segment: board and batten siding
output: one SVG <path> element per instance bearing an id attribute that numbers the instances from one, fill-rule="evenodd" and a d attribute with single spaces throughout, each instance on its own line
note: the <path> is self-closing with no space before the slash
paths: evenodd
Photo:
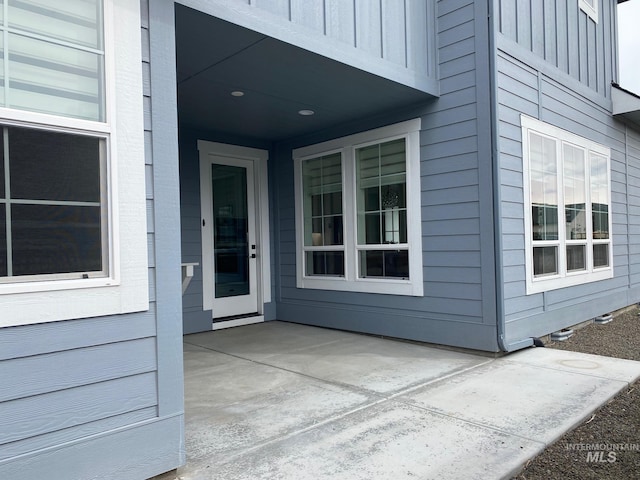
<path id="1" fill-rule="evenodd" d="M 614 37 L 617 0 L 597 0 L 599 20 L 597 23 L 579 8 L 578 0 L 494 0 L 497 18 L 496 24 L 500 34 L 497 42 L 500 49 L 518 58 L 531 54 L 531 60 L 536 59 L 555 70 L 554 75 L 561 73 L 578 82 L 577 86 L 593 93 L 600 97 L 610 97 L 610 84 L 613 79 L 612 72 L 617 72 L 617 44 Z"/>
<path id="2" fill-rule="evenodd" d="M 216 0 L 176 0 L 181 4 L 335 60 L 434 95 L 438 93 L 435 34 L 435 0 Z"/>
<path id="3" fill-rule="evenodd" d="M 503 51 L 499 51 L 497 65 L 500 189 L 500 217 L 503 249 L 504 309 L 507 339 L 513 341 L 529 337 L 541 336 L 636 302 L 640 299 L 640 190 L 637 183 L 640 176 L 640 126 L 628 124 L 611 116 L 611 112 L 573 89 L 573 84 L 564 84 L 557 78 L 553 78 L 531 66 L 528 58 L 518 59 Z M 548 123 L 611 148 L 611 205 L 614 278 L 610 279 L 526 296 L 522 138 L 520 118 L 521 113 Z"/>
<path id="4" fill-rule="evenodd" d="M 149 311 L 139 313 L 38 324 L 0 329 L 0 479 L 31 480 L 38 478 L 62 478 L 66 480 L 99 479 L 138 479 L 150 477 L 175 468 L 184 462 L 181 395 L 181 373 L 176 377 L 175 368 L 182 369 L 181 356 L 167 355 L 168 337 L 175 335 L 174 343 L 181 345 L 180 331 L 159 322 L 167 310 L 166 305 L 159 306 L 156 298 L 157 268 L 164 260 L 158 260 L 156 249 L 156 226 L 159 222 L 155 195 L 166 191 L 155 184 L 152 138 L 148 0 L 141 0 L 141 9 L 144 105 L 147 224 L 149 252 Z M 164 393 L 169 388 L 178 389 L 180 401 Z M 178 365 L 166 368 L 167 358 Z M 175 283 L 179 289 L 179 276 Z"/>
<path id="5" fill-rule="evenodd" d="M 276 198 L 279 282 L 277 293 L 278 319 L 321 326 L 486 350 L 497 350 L 495 310 L 491 165 L 478 159 L 490 157 L 490 125 L 484 119 L 489 117 L 487 59 L 486 4 L 469 0 L 440 0 L 437 6 L 437 33 L 441 96 L 425 105 L 345 126 L 342 131 L 328 132 L 276 146 Z M 290 149 L 417 117 L 423 118 L 420 135 L 422 230 L 424 297 L 411 297 L 296 288 L 296 252 L 293 168 Z"/>

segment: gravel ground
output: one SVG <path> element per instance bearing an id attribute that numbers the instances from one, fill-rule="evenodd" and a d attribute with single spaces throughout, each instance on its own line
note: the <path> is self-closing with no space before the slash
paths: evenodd
<path id="1" fill-rule="evenodd" d="M 566 434 L 529 463 L 514 479 L 527 480 L 640 479 L 640 380 L 625 389 L 600 409 L 589 419 L 572 431 Z M 545 347 L 595 354 L 640 361 L 640 317 L 638 308 L 634 306 L 614 315 L 614 321 L 604 325 L 592 324 L 577 330 L 571 338 L 563 342 L 547 342 Z M 584 450 L 569 450 L 568 445 L 595 444 L 626 444 L 630 450 L 608 451 L 602 450 L 602 456 L 593 461 L 593 456 L 587 461 L 588 452 Z"/>

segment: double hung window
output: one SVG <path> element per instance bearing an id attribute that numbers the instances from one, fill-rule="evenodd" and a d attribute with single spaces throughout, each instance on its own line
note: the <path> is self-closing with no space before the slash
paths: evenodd
<path id="1" fill-rule="evenodd" d="M 142 106 L 141 55 L 133 46 L 140 43 L 140 11 L 128 0 L 0 0 L 0 296 L 0 327 L 5 326 L 140 311 L 148 308 L 147 263 L 146 248 Z M 128 132 L 118 137 L 115 131 Z"/>
<path id="2" fill-rule="evenodd" d="M 295 150 L 298 248 L 297 262 L 298 268 L 297 287 L 410 295 L 422 295 L 422 276 L 420 206 L 419 119 Z"/>
<path id="3" fill-rule="evenodd" d="M 108 231 L 107 148 L 110 133 L 106 121 L 105 68 L 103 6 L 101 0 L 68 0 L 53 2 L 42 0 L 5 0 L 0 11 L 0 43 L 4 53 L 1 71 L 0 105 L 5 121 L 0 130 L 0 283 L 105 276 L 109 273 Z"/>
<path id="4" fill-rule="evenodd" d="M 613 277 L 612 258 L 609 174 L 610 153 L 608 148 L 581 137 L 522 115 L 523 140 L 525 208 L 525 228 L 527 248 L 527 293 L 534 293 Z"/>

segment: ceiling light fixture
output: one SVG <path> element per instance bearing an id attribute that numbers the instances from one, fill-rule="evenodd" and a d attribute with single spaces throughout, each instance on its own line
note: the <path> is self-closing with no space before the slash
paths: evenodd
<path id="1" fill-rule="evenodd" d="M 246 94 L 242 91 L 236 90 L 231 92 L 231 95 L 235 97 L 241 97 L 245 95 Z"/>
<path id="2" fill-rule="evenodd" d="M 315 114 L 314 110 L 304 109 L 298 111 L 298 114 L 302 116 L 310 116 Z"/>

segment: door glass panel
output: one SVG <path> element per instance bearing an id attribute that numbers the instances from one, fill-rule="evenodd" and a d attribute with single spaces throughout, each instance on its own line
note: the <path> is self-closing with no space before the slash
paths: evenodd
<path id="1" fill-rule="evenodd" d="M 245 168 L 239 167 L 213 164 L 212 170 L 213 211 L 214 223 L 215 289 L 215 298 L 223 298 L 250 294 L 249 273 L 248 215 L 247 200 L 247 173 Z"/>

